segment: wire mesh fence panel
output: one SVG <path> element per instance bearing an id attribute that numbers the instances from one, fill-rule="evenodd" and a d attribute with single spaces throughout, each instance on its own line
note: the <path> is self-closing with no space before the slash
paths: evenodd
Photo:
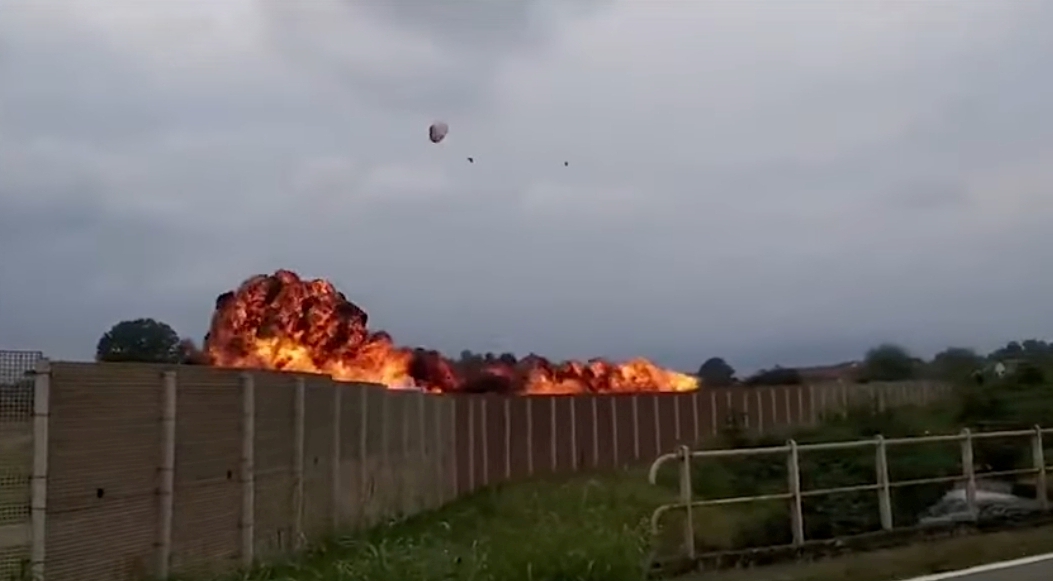
<path id="1" fill-rule="evenodd" d="M 33 452 L 32 419 L 34 380 L 32 374 L 37 362 L 43 358 L 43 354 L 35 351 L 12 351 L 0 350 L 0 580 L 22 578 L 28 569 L 29 553 L 30 482 Z"/>

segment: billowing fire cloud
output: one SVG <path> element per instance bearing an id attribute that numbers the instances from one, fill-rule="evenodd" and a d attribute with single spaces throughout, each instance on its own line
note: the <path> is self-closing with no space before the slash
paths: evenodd
<path id="1" fill-rule="evenodd" d="M 211 364 L 222 367 L 257 368 L 323 373 L 339 380 L 381 383 L 395 389 L 422 389 L 430 391 L 503 392 L 539 394 L 606 392 L 689 391 L 699 387 L 693 376 L 663 369 L 642 358 L 617 365 L 596 358 L 587 362 L 568 361 L 557 365 L 535 355 L 519 360 L 504 358 L 474 363 L 452 362 L 435 351 L 397 347 L 387 333 L 369 331 L 367 314 L 325 280 L 303 280 L 293 272 L 280 270 L 271 275 L 258 275 L 247 280 L 236 290 L 219 296 L 203 350 Z"/>

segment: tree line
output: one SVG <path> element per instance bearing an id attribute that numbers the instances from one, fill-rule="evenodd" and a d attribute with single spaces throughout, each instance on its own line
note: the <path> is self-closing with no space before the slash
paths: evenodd
<path id="1" fill-rule="evenodd" d="M 1028 384 L 1043 383 L 1048 373 L 1053 372 L 1053 344 L 1039 339 L 1029 339 L 1021 341 L 1010 341 L 1005 345 L 986 354 L 982 354 L 973 349 L 964 347 L 947 347 L 928 360 L 916 356 L 904 347 L 890 343 L 882 344 L 867 351 L 861 361 L 843 365 L 838 378 L 857 383 L 865 383 L 873 381 L 902 381 L 920 379 L 931 379 L 955 382 L 968 381 L 982 383 L 996 376 L 1010 375 L 1018 382 Z M 803 383 L 807 380 L 807 373 L 798 368 L 776 366 L 769 369 L 763 369 L 742 379 L 738 378 L 735 369 L 722 357 L 710 357 L 700 367 L 696 373 L 705 386 L 722 387 L 735 385 L 752 386 L 791 385 Z"/>
<path id="2" fill-rule="evenodd" d="M 904 347 L 889 343 L 880 345 L 867 351 L 860 362 L 842 366 L 841 379 L 862 383 L 873 381 L 900 381 L 916 379 L 934 379 L 958 382 L 965 380 L 980 382 L 999 372 L 998 364 L 1020 381 L 1026 383 L 1043 383 L 1047 373 L 1053 371 L 1053 344 L 1036 338 L 1011 342 L 985 355 L 966 347 L 948 347 L 928 360 L 916 356 Z M 114 362 L 180 363 L 188 364 L 203 363 L 203 358 L 191 339 L 181 338 L 171 326 L 150 317 L 118 322 L 101 336 L 96 347 L 96 360 Z M 804 383 L 808 378 L 808 369 L 774 366 L 740 379 L 732 366 L 723 357 L 711 357 L 701 364 L 696 374 L 704 385 L 715 387 L 790 385 Z M 481 368 L 493 363 L 515 364 L 517 357 L 511 353 L 479 353 L 464 349 L 456 362 L 466 368 Z"/>

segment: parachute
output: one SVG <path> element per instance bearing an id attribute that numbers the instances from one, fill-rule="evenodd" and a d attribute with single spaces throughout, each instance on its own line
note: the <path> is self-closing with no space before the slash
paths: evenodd
<path id="1" fill-rule="evenodd" d="M 444 122 L 438 121 L 429 126 L 429 138 L 432 143 L 439 143 L 444 139 L 447 134 L 449 129 L 447 124 Z"/>

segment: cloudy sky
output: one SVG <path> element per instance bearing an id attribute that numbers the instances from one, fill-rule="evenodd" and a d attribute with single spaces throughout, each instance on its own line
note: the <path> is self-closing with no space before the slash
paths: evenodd
<path id="1" fill-rule="evenodd" d="M 1053 50 L 1053 3 L 1003 0 L 844 1 L 531 0 L 479 1 L 353 0 L 7 0 L 0 10 L 0 347 L 40 349 L 57 358 L 91 358 L 98 336 L 117 320 L 148 315 L 200 340 L 217 296 L 251 274 L 285 268 L 331 280 L 401 342 L 447 349 L 510 350 L 568 357 L 645 355 L 675 367 L 694 368 L 709 355 L 723 355 L 739 368 L 830 362 L 856 356 L 875 342 L 892 339 L 925 354 L 951 343 L 989 348 L 1012 338 L 1048 336 L 1053 314 Z M 425 139 L 433 119 L 448 120 L 452 133 L 439 147 Z"/>

